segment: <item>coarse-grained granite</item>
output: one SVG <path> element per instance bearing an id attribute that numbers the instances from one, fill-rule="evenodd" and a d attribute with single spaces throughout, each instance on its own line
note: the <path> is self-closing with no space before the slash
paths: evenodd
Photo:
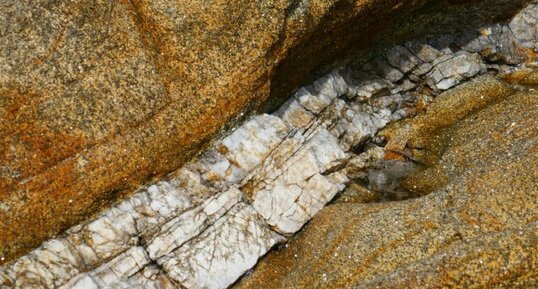
<path id="1" fill-rule="evenodd" d="M 43 0 L 39 1 L 4 1 L 0 6 L 0 198 L 3 209 L 0 213 L 0 254 L 8 259 L 38 245 L 44 240 L 85 219 L 119 197 L 129 194 L 141 184 L 164 175 L 177 168 L 201 149 L 206 142 L 227 123 L 243 111 L 255 108 L 268 97 L 270 84 L 276 68 L 287 55 L 290 48 L 315 33 L 323 33 L 340 25 L 350 25 L 358 15 L 394 15 L 409 13 L 426 1 L 380 1 L 366 0 L 346 2 L 336 1 L 303 1 L 281 0 L 256 2 L 248 1 L 81 1 L 74 2 Z"/>
<path id="2" fill-rule="evenodd" d="M 233 288 L 533 288 L 538 284 L 538 185 L 536 181 L 538 174 L 538 95 L 533 89 L 532 71 L 515 78 L 528 86 L 512 89 L 509 84 L 489 76 L 479 78 L 438 96 L 426 113 L 388 127 L 382 133 L 388 140 L 385 150 L 406 151 L 406 155 L 423 167 L 403 180 L 407 189 L 417 191 L 422 197 L 401 201 L 364 203 L 343 200 L 322 210 L 296 239 L 283 249 L 274 252 L 260 262 L 252 274 L 244 278 Z M 507 76 L 508 81 L 513 82 L 514 76 Z"/>
<path id="3" fill-rule="evenodd" d="M 198 152 L 227 124 L 243 113 L 257 108 L 271 95 L 287 95 L 316 66 L 334 58 L 353 44 L 363 47 L 375 40 L 390 24 L 424 6 L 427 0 L 387 1 L 364 0 L 346 1 L 315 1 L 281 0 L 256 2 L 248 1 L 82 1 L 69 2 L 48 0 L 28 1 L 4 1 L 0 7 L 0 179 L 0 264 L 37 246 L 43 241 L 88 218 L 151 180 L 159 179 L 179 167 Z M 488 2 L 492 7 L 477 19 L 484 21 L 504 11 L 494 8 L 503 7 L 512 12 L 526 0 L 473 1 L 473 7 L 485 7 Z M 447 5 L 467 10 L 463 1 L 442 1 Z"/>

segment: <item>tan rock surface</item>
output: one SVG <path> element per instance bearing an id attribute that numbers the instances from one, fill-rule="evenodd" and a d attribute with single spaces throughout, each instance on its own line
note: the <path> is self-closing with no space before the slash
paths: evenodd
<path id="1" fill-rule="evenodd" d="M 516 93 L 506 84 L 486 76 L 440 96 L 428 112 L 409 123 L 400 124 L 388 130 L 389 147 L 406 146 L 416 160 L 428 165 L 404 180 L 409 188 L 414 188 L 426 196 L 403 201 L 362 204 L 342 201 L 321 211 L 299 236 L 285 248 L 270 254 L 262 260 L 251 275 L 243 278 L 234 288 L 495 288 L 499 287 L 520 288 L 535 288 L 538 284 L 538 165 L 538 94 L 526 87 Z M 527 84 L 537 84 L 527 75 Z"/>
<path id="2" fill-rule="evenodd" d="M 9 257 L 36 246 L 52 235 L 86 218 L 117 197 L 131 192 L 139 185 L 176 169 L 224 125 L 243 110 L 255 108 L 267 98 L 274 69 L 287 55 L 288 50 L 313 34 L 322 31 L 338 31 L 338 26 L 351 24 L 356 17 L 405 14 L 425 1 L 302 1 L 278 0 L 274 1 L 96 1 L 6 1 L 0 8 L 0 202 L 0 255 Z"/>
<path id="3" fill-rule="evenodd" d="M 0 7 L 0 204 L 0 255 L 5 261 L 38 245 L 46 239 L 83 220 L 152 179 L 160 178 L 179 167 L 197 152 L 225 125 L 242 112 L 256 108 L 271 95 L 286 95 L 316 66 L 334 58 L 353 44 L 363 47 L 373 41 L 388 25 L 422 6 L 427 0 L 386 1 L 366 0 L 344 1 L 305 1 L 281 0 L 254 2 L 250 1 L 79 1 L 73 2 L 42 0 L 38 1 L 4 1 Z M 449 1 L 445 3 L 495 3 L 491 11 L 511 11 L 525 1 Z"/>

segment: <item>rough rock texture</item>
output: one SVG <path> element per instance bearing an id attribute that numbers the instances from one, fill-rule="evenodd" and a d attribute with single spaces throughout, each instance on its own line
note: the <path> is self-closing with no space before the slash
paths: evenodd
<path id="1" fill-rule="evenodd" d="M 295 233 L 338 193 L 344 188 L 348 180 L 342 169 L 350 156 L 350 149 L 360 145 L 391 121 L 402 118 L 401 113 L 393 113 L 386 107 L 389 103 L 359 105 L 343 100 L 350 87 L 342 75 L 346 71 L 336 70 L 330 74 L 299 90 L 289 102 L 297 105 L 283 105 L 284 111 L 274 113 L 280 117 L 265 114 L 253 117 L 191 163 L 163 180 L 142 189 L 127 199 L 101 214 L 95 219 L 71 228 L 63 236 L 49 241 L 39 248 L 2 269 L 1 284 L 9 288 L 83 288 L 87 286 L 102 288 L 146 284 L 141 286 L 157 286 L 155 282 L 179 284 L 188 288 L 225 288 L 253 266 L 274 245 L 286 240 L 286 236 Z"/>
<path id="2" fill-rule="evenodd" d="M 393 22 L 425 4 L 427 0 L 389 1 L 362 0 L 350 1 L 303 1 L 281 0 L 257 2 L 247 1 L 82 1 L 71 2 L 43 0 L 39 1 L 3 1 L 0 7 L 0 161 L 0 257 L 9 259 L 39 245 L 44 240 L 87 218 L 115 200 L 129 194 L 152 179 L 160 179 L 183 164 L 225 124 L 243 111 L 255 108 L 269 96 L 270 90 L 273 95 L 286 96 L 317 65 L 333 58 L 353 44 L 368 45 Z M 488 20 L 502 11 L 512 11 L 526 1 L 474 1 L 473 8 L 488 2 L 493 8 L 475 19 Z M 467 10 L 460 1 L 442 1 L 450 5 Z M 534 33 L 517 29 L 516 36 L 529 37 Z"/>
<path id="3" fill-rule="evenodd" d="M 413 131 L 418 131 L 429 139 L 439 126 L 447 127 L 513 90 L 490 77 L 481 78 L 472 93 L 486 96 L 468 101 L 468 93 L 458 98 L 460 87 L 439 96 L 427 113 L 416 117 L 417 129 L 406 128 L 400 133 L 387 133 L 376 136 L 377 132 L 391 122 L 413 115 L 422 110 L 444 89 L 439 84 L 454 78 L 454 85 L 477 74 L 503 74 L 515 70 L 515 66 L 492 64 L 490 54 L 475 51 L 462 45 L 473 41 L 465 33 L 447 39 L 443 36 L 422 41 L 409 42 L 367 60 L 339 67 L 296 91 L 282 107 L 271 115 L 263 114 L 251 117 L 201 155 L 167 177 L 142 188 L 126 199 L 85 222 L 73 227 L 26 255 L 0 268 L 0 286 L 9 288 L 226 288 L 250 268 L 276 244 L 284 242 L 296 232 L 352 181 L 366 177 L 374 189 L 395 190 L 400 179 L 408 173 L 407 165 L 395 166 L 399 159 L 411 158 L 433 167 L 435 172 L 442 168 L 449 171 L 436 175 L 436 189 L 446 185 L 446 177 L 453 169 L 452 164 L 435 165 L 440 152 L 428 147 L 429 155 L 419 148 L 427 147 Z M 515 48 L 498 50 L 496 59 L 517 61 L 532 60 L 536 39 L 504 37 L 506 23 L 492 33 L 490 45 Z M 520 25 L 536 24 L 536 6 L 529 6 L 509 25 L 521 32 Z M 510 81 L 529 86 L 535 84 L 536 74 L 528 69 L 521 69 L 504 77 Z M 381 199 L 375 193 L 354 184 L 343 195 L 353 192 L 352 202 Z M 430 185 L 410 176 L 405 185 L 416 194 L 425 194 L 434 189 Z M 389 159 L 378 170 L 365 173 L 364 169 L 384 157 Z M 444 72 L 447 78 L 430 78 L 428 72 L 436 70 Z M 403 55 L 403 61 L 396 61 L 391 52 Z M 0 210 L 7 212 L 12 208 L 0 202 Z M 68 203 L 76 205 L 76 199 L 69 199 Z M 432 170 L 422 170 L 430 177 Z M 457 61 L 447 61 L 464 55 Z"/>
<path id="4" fill-rule="evenodd" d="M 256 264 L 257 260 L 269 251 L 271 247 L 286 240 L 286 236 L 295 233 L 343 188 L 349 179 L 341 171 L 350 156 L 349 150 L 363 143 L 389 122 L 401 118 L 402 113 L 394 113 L 386 107 L 392 102 L 358 105 L 343 99 L 349 91 L 349 84 L 342 76 L 348 72 L 338 69 L 298 91 L 283 109 L 273 115 L 264 114 L 252 117 L 196 159 L 165 179 L 143 188 L 130 197 L 102 213 L 94 219 L 73 227 L 60 237 L 48 241 L 39 248 L 1 269 L 0 284 L 8 288 L 122 288 L 132 286 L 175 286 L 179 284 L 188 288 L 225 288 Z"/>
<path id="5" fill-rule="evenodd" d="M 227 212 L 225 216 L 214 224 L 207 230 L 187 245 L 180 248 L 171 254 L 158 261 L 170 277 L 188 288 L 226 288 L 245 272 L 254 266 L 259 258 L 265 254 L 275 243 L 283 241 L 283 237 L 270 230 L 259 217 L 253 208 L 245 204 L 237 204 Z"/>
<path id="6" fill-rule="evenodd" d="M 532 288 L 538 286 L 538 183 L 538 94 L 531 88 L 520 87 L 515 90 L 506 83 L 489 76 L 480 78 L 438 96 L 426 113 L 415 118 L 398 123 L 382 132 L 389 141 L 384 150 L 408 151 L 406 155 L 425 167 L 405 178 L 404 183 L 407 188 L 425 196 L 405 201 L 362 204 L 355 199 L 350 202 L 342 201 L 321 211 L 299 236 L 283 249 L 275 252 L 260 262 L 252 274 L 244 278 L 235 288 L 489 288 L 497 287 Z M 533 73 L 527 71 L 520 82 L 537 85 L 531 81 Z"/>
<path id="7" fill-rule="evenodd" d="M 19 253 L 87 217 L 119 194 L 126 194 L 152 177 L 161 176 L 175 169 L 200 148 L 200 144 L 248 106 L 255 107 L 267 98 L 270 81 L 276 67 L 291 47 L 322 29 L 332 29 L 337 25 L 350 24 L 358 16 L 373 13 L 380 15 L 409 12 L 425 1 L 408 1 L 403 5 L 396 5 L 399 1 L 354 1 L 344 5 L 336 1 L 267 1 L 260 3 L 250 1 L 184 2 L 162 1 L 139 1 L 57 2 L 43 1 L 6 1 L 0 7 L 0 78 L 1 108 L 0 200 L 6 209 L 0 212 L 0 219 L 3 233 L 0 237 L 0 251 L 3 256 Z"/>

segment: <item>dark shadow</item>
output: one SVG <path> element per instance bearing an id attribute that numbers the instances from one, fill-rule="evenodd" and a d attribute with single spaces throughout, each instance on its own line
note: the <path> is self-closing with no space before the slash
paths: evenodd
<path id="1" fill-rule="evenodd" d="M 528 0 L 500 0 L 496 1 L 480 0 L 428 0 L 425 4 L 415 11 L 408 11 L 404 9 L 392 9 L 390 13 L 380 13 L 380 9 L 387 9 L 386 4 L 370 5 L 368 13 L 361 13 L 362 17 L 357 17 L 344 23 L 337 20 L 328 23 L 290 49 L 286 57 L 279 65 L 273 75 L 271 85 L 270 96 L 263 107 L 264 113 L 273 111 L 289 98 L 290 93 L 296 89 L 302 84 L 306 83 L 327 72 L 331 67 L 331 63 L 336 60 L 345 58 L 351 54 L 371 55 L 376 51 L 382 51 L 409 40 L 446 34 L 456 34 L 466 30 L 476 29 L 490 24 L 502 22 L 509 19 L 529 2 Z M 326 19 L 350 19 L 344 15 L 351 10 L 349 5 L 354 5 L 354 1 L 339 1 L 327 15 Z M 401 1 L 400 7 L 404 7 L 416 1 Z M 383 17 L 370 17 L 373 15 L 386 15 Z"/>

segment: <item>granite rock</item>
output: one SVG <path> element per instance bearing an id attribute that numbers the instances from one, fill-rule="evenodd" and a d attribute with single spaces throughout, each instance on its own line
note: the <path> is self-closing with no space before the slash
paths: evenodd
<path id="1" fill-rule="evenodd" d="M 319 63 L 329 61 L 353 44 L 364 42 L 364 26 L 382 30 L 378 18 L 386 26 L 422 5 L 427 1 L 395 1 L 357 0 L 352 2 L 275 0 L 258 3 L 250 1 L 219 1 L 210 4 L 203 1 L 177 2 L 165 1 L 108 1 L 56 2 L 41 1 L 5 1 L 0 7 L 0 145 L 0 154 L 0 222 L 3 232 L 0 236 L 0 255 L 8 259 L 27 251 L 54 235 L 86 219 L 117 200 L 133 193 L 141 185 L 163 177 L 183 165 L 236 116 L 259 107 L 269 97 L 271 85 L 286 87 L 282 94 L 288 95 Z M 301 63 L 301 72 L 283 68 L 294 75 L 278 72 L 285 64 Z M 326 38 L 324 31 L 335 31 L 334 37 Z M 326 45 L 337 40 L 343 45 Z M 308 55 L 309 62 L 301 58 Z"/>
<path id="2" fill-rule="evenodd" d="M 407 73 L 415 67 L 422 62 L 417 56 L 404 46 L 396 46 L 390 50 L 385 53 L 385 56 L 389 64 L 398 69 L 403 73 Z"/>
<path id="3" fill-rule="evenodd" d="M 292 98 L 274 113 L 254 116 L 213 142 L 210 148 L 180 169 L 164 178 L 144 186 L 131 196 L 59 235 L 23 257 L 0 268 L 0 286 L 8 288 L 225 288 L 254 266 L 259 258 L 300 229 L 352 181 L 370 182 L 370 190 L 352 183 L 336 202 L 340 204 L 385 201 L 379 190 L 394 191 L 396 185 L 409 170 L 409 159 L 432 167 L 421 172 L 427 177 L 406 178 L 416 195 L 424 195 L 445 185 L 445 174 L 434 174 L 453 167 L 436 165 L 436 157 L 443 154 L 427 145 L 439 127 L 450 127 L 512 90 L 486 76 L 470 83 L 476 87 L 473 94 L 485 96 L 469 100 L 465 85 L 440 96 L 425 87 L 425 64 L 438 68 L 445 63 L 461 56 L 478 57 L 477 62 L 492 60 L 488 53 L 452 52 L 452 48 L 460 37 L 445 37 L 408 43 L 393 50 L 409 54 L 399 66 L 412 68 L 400 76 L 393 82 L 377 68 L 380 57 L 358 69 L 353 65 L 336 68 L 293 93 Z M 400 133 L 376 133 L 391 122 L 414 115 L 435 99 L 432 106 L 414 119 L 415 126 L 404 126 Z M 492 36 L 490 44 L 501 47 L 506 39 L 517 42 L 508 50 L 499 49 L 497 53 L 525 51 L 528 39 L 518 39 L 515 32 L 510 38 Z M 524 69 L 506 77 L 510 82 L 533 87 L 536 74 Z M 475 75 L 455 64 L 453 78 L 463 81 Z M 501 63 L 496 70 L 500 73 L 511 73 L 516 67 Z M 9 212 L 12 204 L 1 202 L 0 211 Z M 371 93 L 362 99 L 352 96 L 361 91 Z M 77 204 L 76 198 L 69 198 L 68 204 Z M 521 13 L 533 12 L 532 5 Z M 84 159 L 77 164 L 83 166 L 88 164 Z M 306 9 L 302 1 L 297 10 Z M 420 179 L 436 180 L 425 184 Z M 511 58 L 518 64 L 523 58 Z M 483 68 L 475 74 L 485 73 Z M 14 173 L 8 169 L 1 172 Z M 509 58 L 498 58 L 502 62 Z"/>
<path id="4" fill-rule="evenodd" d="M 385 134 L 389 142 L 386 149 L 402 146 L 411 151 L 409 157 L 424 167 L 409 175 L 403 182 L 407 189 L 420 192 L 421 197 L 398 202 L 380 202 L 365 192 L 353 195 L 323 209 L 304 230 L 284 248 L 273 253 L 259 263 L 254 273 L 243 278 L 234 288 L 382 288 L 487 288 L 496 287 L 523 288 L 534 287 L 538 282 L 536 276 L 538 265 L 535 258 L 538 246 L 536 215 L 538 189 L 535 181 L 538 170 L 538 130 L 536 125 L 538 98 L 536 93 L 520 87 L 521 91 L 514 91 L 509 85 L 491 77 L 484 77 L 438 96 L 425 116 L 394 124 Z M 365 160 L 352 160 L 358 165 Z M 366 199 L 375 203 L 363 203 Z"/>
<path id="5" fill-rule="evenodd" d="M 458 84 L 465 79 L 475 76 L 486 69 L 485 65 L 482 63 L 482 59 L 476 54 L 471 54 L 463 52 L 462 53 L 458 52 L 452 57 L 443 62 L 436 64 L 426 77 L 426 81 L 431 88 L 439 90 L 446 90 Z"/>

